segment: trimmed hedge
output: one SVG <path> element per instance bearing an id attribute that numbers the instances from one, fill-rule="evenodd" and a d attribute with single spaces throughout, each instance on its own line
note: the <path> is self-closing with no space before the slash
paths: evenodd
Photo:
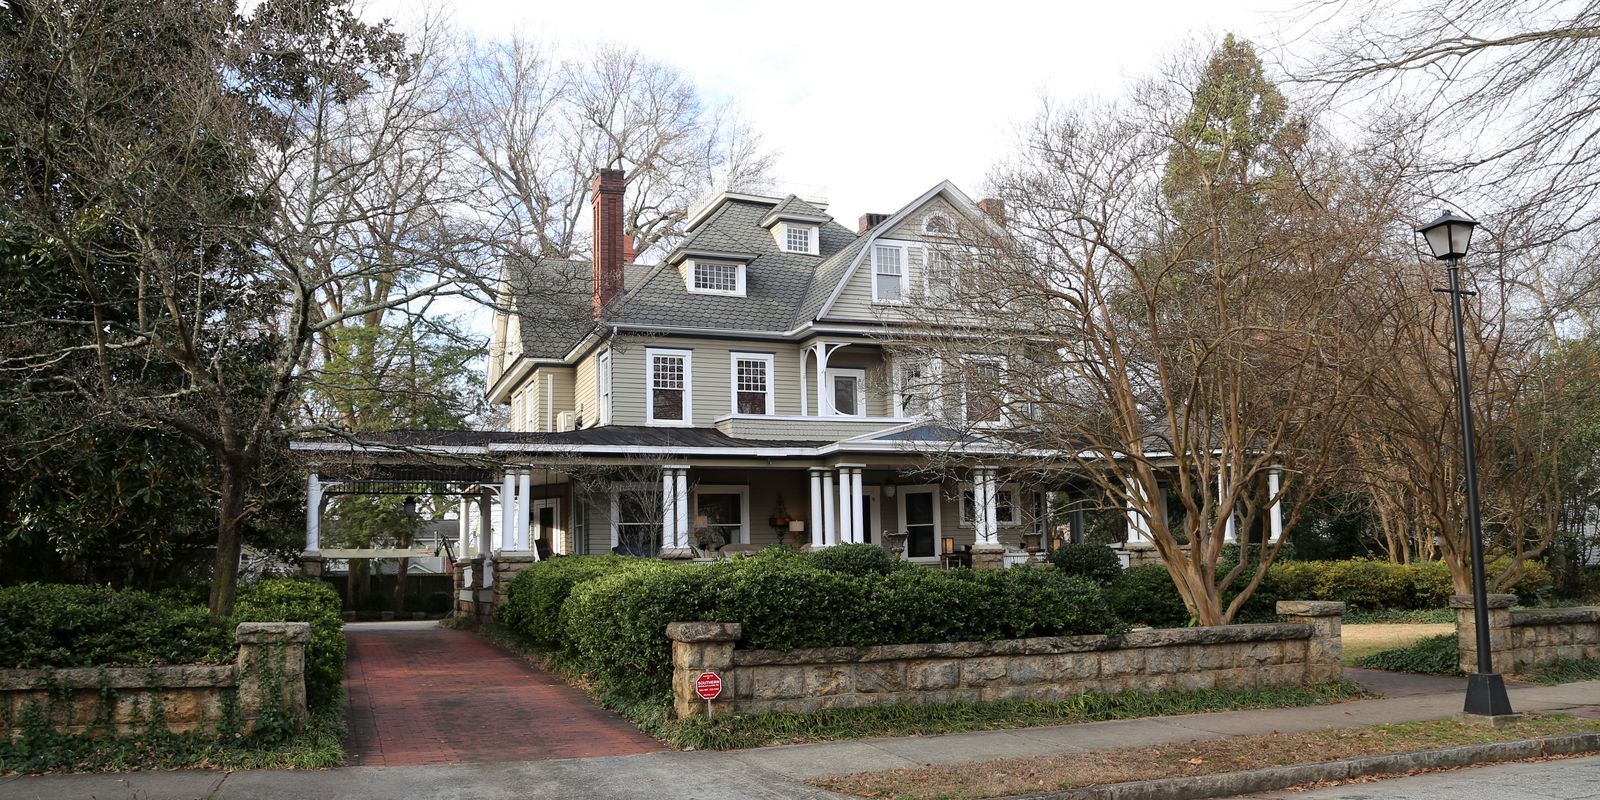
<path id="1" fill-rule="evenodd" d="M 1114 549 L 1106 545 L 1085 543 L 1064 543 L 1049 553 L 1049 561 L 1062 573 L 1086 578 L 1102 586 L 1110 586 L 1124 571 L 1120 556 Z"/>
<path id="2" fill-rule="evenodd" d="M 630 568 L 645 562 L 640 559 L 611 555 L 552 557 L 521 571 L 506 584 L 504 601 L 496 610 L 496 621 L 518 632 L 536 645 L 550 647 L 559 645 L 561 641 L 559 614 L 562 606 L 575 586 L 582 582 Z"/>
<path id="3" fill-rule="evenodd" d="M 118 590 L 103 586 L 28 583 L 0 589 L 0 668 L 86 667 L 93 666 L 139 666 L 174 663 L 225 662 L 233 657 L 231 636 L 225 628 L 212 624 L 204 606 L 183 605 L 140 590 Z"/>
<path id="4" fill-rule="evenodd" d="M 188 593 L 152 593 L 99 586 L 52 584 L 24 584 L 0 589 L 0 668 L 130 666 L 231 661 L 235 657 L 234 626 L 240 622 L 311 622 L 312 637 L 307 646 L 306 678 L 308 701 L 315 706 L 337 696 L 344 670 L 345 642 L 338 595 L 325 584 L 286 579 L 263 580 L 239 592 L 234 617 L 222 626 L 211 621 L 205 605 L 193 603 Z"/>
<path id="5" fill-rule="evenodd" d="M 1184 626 L 1190 623 L 1191 616 L 1165 566 L 1160 564 L 1147 564 L 1126 569 L 1105 591 L 1106 598 L 1115 613 L 1130 624 L 1140 624 L 1159 628 Z"/>
<path id="6" fill-rule="evenodd" d="M 995 571 L 939 570 L 907 565 L 882 575 L 870 569 L 859 575 L 819 568 L 814 558 L 775 549 L 751 557 L 704 565 L 678 565 L 653 562 L 574 584 L 559 616 L 562 652 L 580 669 L 598 679 L 607 691 L 634 699 L 668 692 L 672 661 L 665 628 L 669 622 L 707 620 L 742 623 L 745 632 L 740 647 L 767 649 L 877 645 L 1122 632 L 1126 627 L 1111 611 L 1098 588 L 1085 579 L 1045 570 L 1021 568 Z M 534 564 L 524 574 L 545 568 Z"/>
<path id="7" fill-rule="evenodd" d="M 338 697 L 344 672 L 347 648 L 341 613 L 341 600 L 336 591 L 323 582 L 295 579 L 263 579 L 239 592 L 233 616 L 227 629 L 230 640 L 235 625 L 240 622 L 308 622 L 311 627 L 311 638 L 306 647 L 305 676 L 308 704 L 312 708 L 319 708 Z"/>
<path id="8" fill-rule="evenodd" d="M 1459 642 L 1456 634 L 1450 633 L 1421 639 L 1406 646 L 1382 651 L 1365 656 L 1357 660 L 1356 665 L 1361 668 L 1443 675 L 1461 675 L 1459 663 Z"/>
<path id="9" fill-rule="evenodd" d="M 896 571 L 907 565 L 894 553 L 874 544 L 859 543 L 838 545 L 809 553 L 811 563 L 823 570 L 857 576 L 886 575 Z"/>

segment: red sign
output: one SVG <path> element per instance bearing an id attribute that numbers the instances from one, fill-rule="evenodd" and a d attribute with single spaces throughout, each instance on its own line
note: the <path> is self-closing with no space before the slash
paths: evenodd
<path id="1" fill-rule="evenodd" d="M 715 672 L 704 672 L 697 677 L 695 687 L 697 695 L 702 699 L 708 701 L 716 699 L 722 691 L 722 680 Z"/>

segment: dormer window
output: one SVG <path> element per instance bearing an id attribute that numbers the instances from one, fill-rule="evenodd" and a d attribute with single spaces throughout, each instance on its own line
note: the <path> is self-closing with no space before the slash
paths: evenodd
<path id="1" fill-rule="evenodd" d="M 695 261 L 690 264 L 688 289 L 691 293 L 745 296 L 745 265 L 732 262 Z"/>
<path id="2" fill-rule="evenodd" d="M 782 252 L 812 255 L 819 255 L 819 225 L 808 222 L 784 220 L 775 224 L 772 229 L 776 244 Z"/>
<path id="3" fill-rule="evenodd" d="M 785 237 L 785 248 L 788 252 L 801 253 L 810 253 L 812 233 L 810 228 L 795 226 L 786 226 Z"/>

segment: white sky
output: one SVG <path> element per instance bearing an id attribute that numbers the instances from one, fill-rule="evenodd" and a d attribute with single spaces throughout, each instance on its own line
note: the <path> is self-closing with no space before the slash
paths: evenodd
<path id="1" fill-rule="evenodd" d="M 576 50 L 603 40 L 628 45 L 686 71 L 710 98 L 732 101 L 779 157 L 774 177 L 784 183 L 825 188 L 833 216 L 848 227 L 864 212 L 891 212 L 947 177 L 977 199 L 990 167 L 1013 148 L 1015 127 L 1033 117 L 1043 97 L 1110 96 L 1193 37 L 1212 42 L 1228 31 L 1265 44 L 1297 0 L 1136 0 L 1121 2 L 868 2 L 767 3 L 605 0 L 457 0 L 456 22 L 481 37 L 492 38 L 514 30 Z M 414 0 L 373 0 L 368 15 L 406 18 Z"/>

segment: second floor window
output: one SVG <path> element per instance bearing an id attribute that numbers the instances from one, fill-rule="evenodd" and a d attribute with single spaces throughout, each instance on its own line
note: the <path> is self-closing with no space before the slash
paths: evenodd
<path id="1" fill-rule="evenodd" d="M 873 273 L 873 301 L 878 302 L 900 302 L 904 296 L 905 270 L 905 249 L 891 245 L 875 245 L 872 253 Z"/>
<path id="2" fill-rule="evenodd" d="M 963 390 L 963 403 L 966 421 L 971 424 L 991 424 L 1002 422 L 1002 407 L 999 400 L 1004 372 L 1004 362 L 996 358 L 973 358 L 963 364 L 965 375 Z"/>
<path id="3" fill-rule="evenodd" d="M 668 351 L 651 349 L 647 351 L 648 381 L 650 392 L 647 421 L 653 424 L 687 424 L 691 418 L 690 381 L 690 353 L 686 351 Z"/>
<path id="4" fill-rule="evenodd" d="M 769 415 L 773 413 L 772 370 L 772 356 L 761 354 L 733 354 L 734 413 L 745 415 Z"/>

